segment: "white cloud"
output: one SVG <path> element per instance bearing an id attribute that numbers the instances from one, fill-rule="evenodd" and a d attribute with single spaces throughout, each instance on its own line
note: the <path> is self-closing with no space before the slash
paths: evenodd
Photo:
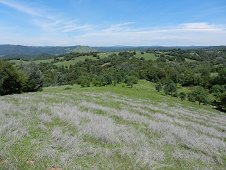
<path id="1" fill-rule="evenodd" d="M 176 25 L 171 25 L 163 27 L 158 27 L 144 28 L 136 27 L 136 23 L 130 22 L 121 23 L 105 27 L 101 25 L 95 26 L 87 24 L 80 24 L 78 20 L 67 18 L 62 15 L 55 16 L 57 12 L 51 12 L 48 10 L 41 7 L 33 7 L 18 3 L 14 0 L 0 0 L 0 3 L 25 14 L 29 15 L 34 26 L 39 29 L 39 34 L 35 35 L 29 34 L 29 36 L 18 28 L 13 28 L 5 29 L 6 26 L 2 25 L 0 27 L 0 43 L 8 43 L 32 45 L 74 45 L 79 44 L 83 45 L 100 46 L 125 45 L 139 46 L 142 45 L 165 45 L 169 46 L 178 45 L 226 45 L 226 25 L 222 25 L 210 24 L 205 22 L 191 23 L 184 23 Z"/>
<path id="2" fill-rule="evenodd" d="M 199 23 L 189 23 L 181 24 L 180 30 L 181 29 L 189 31 L 221 31 L 224 29 L 221 26 L 217 25 L 211 25 L 207 23 L 203 22 Z"/>
<path id="3" fill-rule="evenodd" d="M 132 22 L 126 22 L 124 23 L 111 25 L 111 26 L 107 28 L 102 30 L 102 31 L 107 32 L 116 32 L 127 31 L 131 31 L 131 28 L 127 27 L 129 26 L 136 23 Z"/>
<path id="4" fill-rule="evenodd" d="M 84 24 L 79 24 L 78 21 L 74 20 L 70 20 L 59 18 L 61 17 L 55 17 L 57 18 L 40 19 L 36 19 L 34 20 L 34 24 L 38 27 L 40 27 L 43 31 L 47 31 L 51 32 L 54 31 L 64 33 L 79 31 L 88 31 L 93 29 L 93 27 L 92 25 Z"/>
<path id="5" fill-rule="evenodd" d="M 171 26 L 156 28 L 143 29 L 139 28 L 137 29 L 131 28 L 119 29 L 113 30 L 111 26 L 105 29 L 91 33 L 84 34 L 76 37 L 76 42 L 79 44 L 84 44 L 94 46 L 99 46 L 106 45 L 104 46 L 119 45 L 130 45 L 134 46 L 145 45 L 164 45 L 168 46 L 179 45 L 226 45 L 226 30 L 224 26 L 218 25 L 211 25 L 207 23 L 186 23 L 182 24 Z"/>
<path id="6" fill-rule="evenodd" d="M 7 6 L 17 10 L 24 13 L 34 16 L 42 16 L 38 11 L 37 9 L 34 9 L 30 7 L 26 6 L 23 5 L 18 3 L 6 0 L 0 0 L 0 3 Z"/>
<path id="7" fill-rule="evenodd" d="M 76 20 L 72 19 L 69 19 L 62 16 L 56 16 L 56 14 L 53 14 L 49 12 L 42 10 L 40 10 L 40 6 L 38 10 L 38 8 L 31 7 L 23 4 L 20 4 L 14 1 L 4 0 L 0 0 L 0 4 L 2 4 L 21 12 L 26 14 L 32 17 L 33 24 L 37 27 L 41 28 L 44 31 L 51 31 L 68 32 L 72 32 L 80 30 L 86 31 L 87 30 L 91 30 L 92 28 L 92 26 L 87 24 L 79 24 Z"/>
<path id="8" fill-rule="evenodd" d="M 226 45 L 226 32 L 225 27 L 221 25 L 212 25 L 208 24 L 204 27 L 197 26 L 203 24 L 195 23 L 185 23 L 177 25 L 157 28 L 152 28 L 146 29 L 140 28 L 136 29 L 129 28 L 130 25 L 128 24 L 127 28 L 119 30 L 107 29 L 113 27 L 111 26 L 96 31 L 77 35 L 72 34 L 68 34 L 53 32 L 54 33 L 47 32 L 37 36 L 33 36 L 19 35 L 16 31 L 12 31 L 13 28 L 7 32 L 7 28 L 0 27 L 0 43 L 20 44 L 29 45 L 79 45 L 102 46 L 125 45 L 137 46 L 148 45 L 176 46 L 214 45 Z M 56 24 L 60 23 L 60 21 L 55 23 Z"/>

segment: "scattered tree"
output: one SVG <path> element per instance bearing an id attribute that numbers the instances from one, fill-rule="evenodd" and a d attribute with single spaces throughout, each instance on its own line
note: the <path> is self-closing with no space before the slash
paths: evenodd
<path id="1" fill-rule="evenodd" d="M 169 80 L 164 86 L 164 90 L 165 94 L 171 95 L 177 92 L 176 84 L 171 80 Z"/>
<path id="2" fill-rule="evenodd" d="M 137 84 L 138 82 L 138 78 L 135 76 L 127 76 L 125 80 L 126 85 L 131 87 L 132 88 L 134 84 Z"/>
<path id="3" fill-rule="evenodd" d="M 194 88 L 196 89 L 190 93 L 188 97 L 190 101 L 195 102 L 193 101 L 197 101 L 199 104 L 200 105 L 201 103 L 206 104 L 208 103 L 208 91 L 207 91 L 202 87 L 196 87 L 198 88 Z"/>

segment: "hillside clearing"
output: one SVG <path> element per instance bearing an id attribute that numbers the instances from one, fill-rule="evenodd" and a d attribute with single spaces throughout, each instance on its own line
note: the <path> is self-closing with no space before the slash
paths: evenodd
<path id="1" fill-rule="evenodd" d="M 156 92 L 152 83 L 142 81 L 133 88 L 122 87 L 121 85 L 115 86 L 81 88 L 77 85 L 73 86 L 50 87 L 41 92 L 0 97 L 0 106 L 1 110 L 0 119 L 0 169 L 49 169 L 53 168 L 72 169 L 190 169 L 223 169 L 226 165 L 226 114 L 213 110 L 207 106 L 199 106 L 188 101 L 180 102 L 179 99 L 168 96 L 164 96 Z"/>

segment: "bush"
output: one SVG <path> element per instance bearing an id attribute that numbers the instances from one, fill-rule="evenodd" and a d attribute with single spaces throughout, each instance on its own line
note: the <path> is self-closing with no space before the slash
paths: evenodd
<path id="1" fill-rule="evenodd" d="M 209 95 L 208 91 L 207 91 L 202 87 L 197 87 L 195 90 L 190 93 L 189 93 L 188 97 L 189 101 L 195 102 L 196 100 L 199 104 L 200 105 L 201 103 L 206 104 L 208 103 L 208 93 Z"/>
<path id="2" fill-rule="evenodd" d="M 210 90 L 211 93 L 216 97 L 220 97 L 221 94 L 225 91 L 225 87 L 222 85 L 214 85 Z"/>
<path id="3" fill-rule="evenodd" d="M 180 95 L 179 96 L 182 102 L 183 101 L 185 100 L 187 96 L 186 93 L 182 92 L 178 94 Z"/>
<path id="4" fill-rule="evenodd" d="M 169 81 L 165 83 L 164 90 L 165 94 L 172 95 L 177 92 L 176 84 L 171 80 L 169 80 Z"/>
<path id="5" fill-rule="evenodd" d="M 196 101 L 195 96 L 193 93 L 189 93 L 188 96 L 188 100 L 192 102 L 195 102 Z"/>
<path id="6" fill-rule="evenodd" d="M 39 68 L 35 63 L 31 63 L 31 64 L 22 65 L 20 66 L 24 73 L 25 73 L 26 79 L 26 86 L 24 87 L 24 91 L 29 92 L 33 92 L 42 90 L 43 84 L 43 78 L 42 73 Z"/>
<path id="7" fill-rule="evenodd" d="M 221 108 L 226 109 L 226 92 L 224 92 L 220 97 L 220 106 Z"/>
<path id="8" fill-rule="evenodd" d="M 23 87 L 25 84 L 25 77 L 23 73 L 19 70 L 15 70 L 17 69 L 10 63 L 4 61 L 0 61 L 0 95 L 5 95 L 9 94 L 20 93 L 23 91 Z"/>
<path id="9" fill-rule="evenodd" d="M 78 82 L 81 86 L 82 87 L 90 87 L 90 84 L 91 82 L 88 76 L 83 76 L 79 77 L 79 81 L 78 79 L 79 82 Z"/>
<path id="10" fill-rule="evenodd" d="M 159 81 L 155 86 L 155 88 L 159 93 L 162 89 L 162 85 Z"/>
<path id="11" fill-rule="evenodd" d="M 132 88 L 134 84 L 137 84 L 138 82 L 138 78 L 135 76 L 126 76 L 125 82 L 127 86 L 130 86 Z"/>

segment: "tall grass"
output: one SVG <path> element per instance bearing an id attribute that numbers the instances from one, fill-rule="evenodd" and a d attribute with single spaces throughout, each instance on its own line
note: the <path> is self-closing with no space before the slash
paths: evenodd
<path id="1" fill-rule="evenodd" d="M 157 103 L 147 99 L 136 99 L 127 97 L 114 93 L 109 93 L 62 91 L 55 93 L 54 90 L 49 92 L 33 93 L 0 97 L 0 169 L 49 169 L 53 167 L 65 169 L 144 169 L 223 169 L 226 165 L 225 157 L 226 153 L 226 118 L 225 114 L 218 112 L 186 107 L 179 105 L 174 105 L 166 103 Z"/>

